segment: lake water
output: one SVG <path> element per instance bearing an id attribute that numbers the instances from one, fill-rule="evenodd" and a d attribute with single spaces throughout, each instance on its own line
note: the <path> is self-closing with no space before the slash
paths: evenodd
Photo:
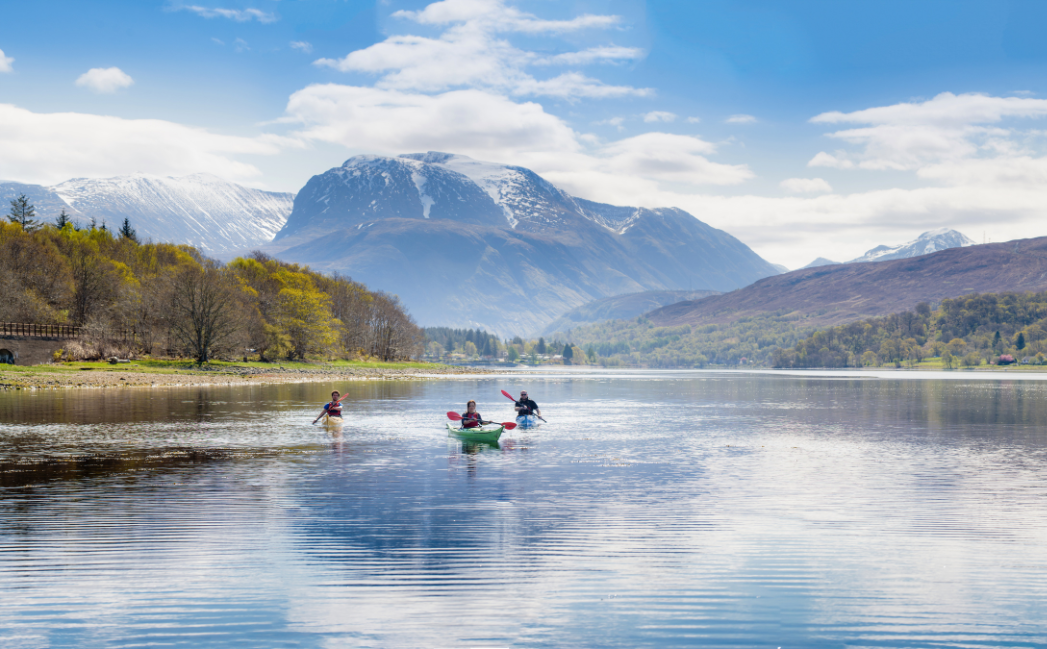
<path id="1" fill-rule="evenodd" d="M 7 648 L 189 646 L 283 647 L 1047 647 L 1047 381 L 1001 375 L 746 373 L 633 371 L 421 381 L 213 388 L 36 391 L 0 394 L 0 646 Z M 485 417 L 509 421 L 512 404 L 498 392 L 526 387 L 550 423 L 537 430 L 506 433 L 498 446 L 464 446 L 446 434 L 444 413 L 476 398 Z M 349 391 L 347 423 L 339 434 L 309 424 L 333 387 Z"/>

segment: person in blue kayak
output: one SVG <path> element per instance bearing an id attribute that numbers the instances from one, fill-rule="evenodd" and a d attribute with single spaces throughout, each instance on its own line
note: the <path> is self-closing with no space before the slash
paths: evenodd
<path id="1" fill-rule="evenodd" d="M 517 422 L 523 427 L 528 427 L 536 424 L 535 417 L 541 417 L 540 410 L 537 403 L 530 399 L 526 391 L 521 391 L 520 396 L 514 406 L 517 413 Z"/>
<path id="2" fill-rule="evenodd" d="M 465 413 L 461 413 L 461 427 L 465 429 L 478 427 L 484 423 L 481 415 L 477 412 L 475 400 L 469 400 L 467 403 L 467 410 Z"/>
<path id="3" fill-rule="evenodd" d="M 341 419 L 342 415 L 342 405 L 340 404 L 341 396 L 338 391 L 333 391 L 331 394 L 332 399 L 330 403 L 325 404 L 322 411 L 314 421 L 313 424 L 316 424 L 320 419 L 326 415 L 329 417 L 336 417 Z"/>

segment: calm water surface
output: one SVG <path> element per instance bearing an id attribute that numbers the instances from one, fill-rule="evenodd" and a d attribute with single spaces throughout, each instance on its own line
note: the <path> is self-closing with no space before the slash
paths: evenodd
<path id="1" fill-rule="evenodd" d="M 216 388 L 39 391 L 0 394 L 0 647 L 193 646 L 296 647 L 1046 647 L 1047 635 L 1047 381 L 899 374 L 847 376 L 640 371 L 403 382 Z M 498 392 L 523 388 L 540 404 L 549 424 L 535 431 L 507 433 L 499 446 L 465 446 L 445 434 L 443 413 L 475 397 L 485 417 L 510 420 L 512 404 Z M 340 433 L 308 425 L 333 386 L 348 391 L 348 421 Z"/>

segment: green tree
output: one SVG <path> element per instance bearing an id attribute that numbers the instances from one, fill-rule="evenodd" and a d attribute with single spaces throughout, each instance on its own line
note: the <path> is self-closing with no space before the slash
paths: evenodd
<path id="1" fill-rule="evenodd" d="M 962 360 L 964 366 L 969 368 L 978 366 L 982 363 L 982 359 L 981 355 L 976 352 L 972 351 L 964 356 Z"/>
<path id="2" fill-rule="evenodd" d="M 9 221 L 20 225 L 24 231 L 31 232 L 39 227 L 39 223 L 35 216 L 35 208 L 24 193 L 15 198 L 10 200 L 11 207 L 8 216 Z"/>
<path id="3" fill-rule="evenodd" d="M 952 369 L 955 361 L 953 355 L 947 350 L 942 352 L 941 357 L 940 356 L 943 366 L 947 369 Z"/>
<path id="4" fill-rule="evenodd" d="M 573 352 L 572 345 L 568 344 L 565 344 L 562 354 L 563 360 L 565 364 L 571 364 L 573 357 Z"/>
<path id="5" fill-rule="evenodd" d="M 119 233 L 122 238 L 130 240 L 136 243 L 139 243 L 135 229 L 131 227 L 129 220 L 126 216 L 119 231 Z"/>
<path id="6" fill-rule="evenodd" d="M 545 354 L 547 350 L 545 341 L 543 337 L 540 337 L 538 342 L 534 350 L 538 354 Z"/>
<path id="7" fill-rule="evenodd" d="M 55 227 L 60 230 L 66 226 L 72 224 L 72 220 L 71 219 L 64 208 L 63 208 L 54 223 Z"/>
<path id="8" fill-rule="evenodd" d="M 999 351 L 1001 344 L 1001 336 L 1000 331 L 996 330 L 993 336 L 992 343 L 992 347 L 995 351 Z"/>
<path id="9" fill-rule="evenodd" d="M 515 363 L 520 359 L 520 356 L 515 345 L 508 345 L 508 360 Z"/>
<path id="10" fill-rule="evenodd" d="M 1023 350 L 1026 344 L 1025 337 L 1023 332 L 1019 332 L 1016 341 L 1015 345 L 1017 350 Z"/>
<path id="11" fill-rule="evenodd" d="M 477 348 L 474 342 L 467 340 L 463 347 L 463 353 L 470 359 L 476 357 L 478 353 Z"/>

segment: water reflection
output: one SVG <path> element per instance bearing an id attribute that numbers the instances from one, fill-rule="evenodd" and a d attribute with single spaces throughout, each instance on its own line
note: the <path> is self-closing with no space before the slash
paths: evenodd
<path id="1" fill-rule="evenodd" d="M 0 502 L 0 642 L 6 646 L 244 645 L 289 646 L 1033 646 L 1046 644 L 1047 513 L 1041 503 L 1047 488 L 1047 383 L 1018 380 L 909 380 L 672 372 L 626 373 L 335 385 L 350 394 L 343 430 L 308 425 L 332 385 L 51 393 L 0 395 L 0 476 Z M 510 418 L 511 403 L 498 401 L 498 391 L 521 387 L 534 394 L 550 424 L 535 431 L 508 431 L 496 445 L 464 443 L 446 434 L 441 414 L 471 396 L 486 401 L 485 416 Z"/>

